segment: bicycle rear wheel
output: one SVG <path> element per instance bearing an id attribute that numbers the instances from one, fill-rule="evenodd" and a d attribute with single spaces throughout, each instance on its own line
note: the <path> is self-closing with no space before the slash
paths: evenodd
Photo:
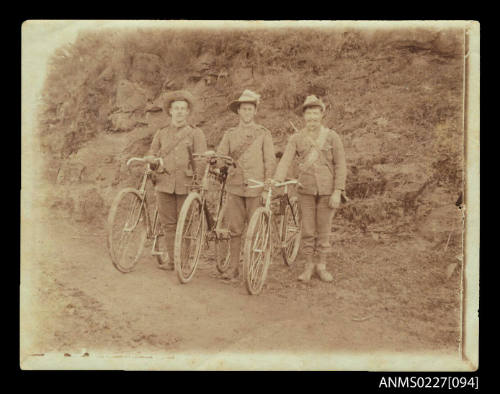
<path id="1" fill-rule="evenodd" d="M 200 195 L 194 192 L 189 194 L 182 206 L 179 216 L 175 237 L 174 254 L 174 264 L 178 279 L 183 284 L 189 282 L 192 278 L 196 270 L 201 252 L 205 234 L 206 222 L 203 209 L 203 204 Z"/>
<path id="2" fill-rule="evenodd" d="M 216 260 L 216 265 L 217 269 L 220 273 L 224 273 L 229 268 L 230 264 L 230 240 L 229 225 L 227 217 L 225 214 L 226 210 L 226 205 L 224 205 L 221 212 L 221 216 L 219 228 L 221 230 L 216 239 L 215 238 Z"/>
<path id="3" fill-rule="evenodd" d="M 107 229 L 107 244 L 113 265 L 121 272 L 126 273 L 133 271 L 141 256 L 147 234 L 145 208 L 144 203 L 136 189 L 126 188 L 119 192 L 112 204 L 108 218 Z"/>
<path id="4" fill-rule="evenodd" d="M 287 202 L 280 230 L 280 237 L 282 254 L 285 264 L 290 266 L 294 263 L 298 253 L 301 239 L 301 217 L 299 213 L 299 208 L 296 196 L 289 199 L 290 203 L 289 205 Z"/>
<path id="5" fill-rule="evenodd" d="M 263 207 L 259 207 L 252 216 L 247 229 L 243 251 L 244 255 L 243 269 L 243 273 L 248 294 L 255 295 L 260 293 L 264 285 L 271 258 L 271 250 L 272 248 L 270 238 L 271 224 L 269 211 Z"/>

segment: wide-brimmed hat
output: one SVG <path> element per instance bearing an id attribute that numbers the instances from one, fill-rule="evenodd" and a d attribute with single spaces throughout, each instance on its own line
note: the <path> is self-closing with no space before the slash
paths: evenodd
<path id="1" fill-rule="evenodd" d="M 304 112 L 306 108 L 313 107 L 320 107 L 324 113 L 326 107 L 322 100 L 317 97 L 318 96 L 312 95 L 308 95 L 310 96 L 307 96 L 302 106 L 302 113 Z"/>
<path id="2" fill-rule="evenodd" d="M 177 101 L 185 101 L 188 103 L 191 113 L 196 105 L 196 101 L 193 95 L 189 91 L 185 90 L 178 90 L 171 92 L 167 93 L 164 98 L 164 108 L 167 113 L 170 108 L 172 102 Z"/>
<path id="3" fill-rule="evenodd" d="M 252 91 L 247 89 L 242 94 L 239 98 L 238 100 L 235 100 L 230 103 L 228 107 L 232 112 L 237 113 L 238 113 L 238 109 L 241 103 L 251 103 L 255 105 L 256 107 L 259 103 L 260 99 L 260 95 Z"/>

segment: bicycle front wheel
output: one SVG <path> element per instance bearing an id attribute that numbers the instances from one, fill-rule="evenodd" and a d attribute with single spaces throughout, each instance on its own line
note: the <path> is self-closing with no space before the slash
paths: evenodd
<path id="1" fill-rule="evenodd" d="M 112 204 L 108 218 L 107 229 L 107 242 L 109 251 L 113 265 L 121 272 L 126 273 L 133 271 L 142 254 L 147 233 L 144 201 L 143 200 L 136 189 L 126 188 L 119 192 Z"/>
<path id="2" fill-rule="evenodd" d="M 260 207 L 253 214 L 249 223 L 246 233 L 243 254 L 244 252 L 243 273 L 248 294 L 255 295 L 260 293 L 264 285 L 271 258 L 271 241 L 270 243 L 271 220 L 269 211 L 265 207 Z"/>
<path id="3" fill-rule="evenodd" d="M 280 237 L 282 254 L 285 264 L 290 266 L 294 263 L 298 253 L 301 239 L 301 217 L 299 213 L 299 207 L 296 197 L 292 197 L 286 205 L 285 211 L 280 230 Z"/>
<path id="4" fill-rule="evenodd" d="M 176 230 L 174 250 L 174 264 L 178 279 L 183 284 L 188 282 L 192 279 L 199 261 L 206 229 L 206 222 L 204 214 L 202 199 L 198 193 L 190 193 L 183 204 L 180 212 Z"/>

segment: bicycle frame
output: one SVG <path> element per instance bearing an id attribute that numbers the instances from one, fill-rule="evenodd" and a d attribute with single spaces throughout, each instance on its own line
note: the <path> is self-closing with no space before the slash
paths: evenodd
<path id="1" fill-rule="evenodd" d="M 269 230 L 270 232 L 269 238 L 275 240 L 276 235 L 276 231 L 279 235 L 279 231 L 277 221 L 277 216 L 279 216 L 281 220 L 285 220 L 284 219 L 285 204 L 288 204 L 292 208 L 290 201 L 288 191 L 288 185 L 295 184 L 299 183 L 295 180 L 287 181 L 279 183 L 277 182 L 273 182 L 266 185 L 264 182 L 257 181 L 250 179 L 248 180 L 256 185 L 249 186 L 249 188 L 253 188 L 264 187 L 267 192 L 267 196 L 264 207 L 269 213 L 270 220 L 272 224 Z M 280 199 L 280 214 L 278 215 L 274 213 L 271 206 L 273 197 L 273 185 L 277 187 L 284 187 L 284 191 L 283 195 L 279 197 Z M 291 210 L 295 224 L 297 224 L 297 219 L 292 209 Z M 280 247 L 285 246 L 281 244 L 282 240 L 280 238 Z M 271 247 L 273 247 L 273 243 L 271 241 Z"/>
<path id="2" fill-rule="evenodd" d="M 210 240 L 215 242 L 217 268 L 221 273 L 225 269 L 229 254 L 229 249 L 227 244 L 229 240 L 229 230 L 224 228 L 227 223 L 222 223 L 223 219 L 225 202 L 225 189 L 227 172 L 226 167 L 214 168 L 219 158 L 225 160 L 226 164 L 232 163 L 232 158 L 210 151 L 202 154 L 192 154 L 192 164 L 195 175 L 191 184 L 187 185 L 190 191 L 180 211 L 176 231 L 174 246 L 174 263 L 178 278 L 181 283 L 188 283 L 194 275 L 204 244 L 208 249 Z M 206 160 L 202 175 L 200 173 L 201 167 L 193 165 L 195 160 Z M 210 182 L 212 177 L 217 182 L 217 186 L 213 189 Z M 212 201 L 214 206 L 214 214 L 210 211 L 212 207 Z M 212 199 L 212 190 L 217 193 Z"/>
<path id="3" fill-rule="evenodd" d="M 151 252 L 152 255 L 157 255 L 162 253 L 156 251 L 156 246 L 159 234 L 157 230 L 159 219 L 158 207 L 156 206 L 155 208 L 153 220 L 151 219 L 148 207 L 148 202 L 146 188 L 147 181 L 151 174 L 154 172 L 151 168 L 150 164 L 148 163 L 140 182 L 137 190 L 139 194 L 141 202 L 139 209 L 144 211 L 146 222 L 146 229 L 147 239 L 153 239 L 153 242 Z M 134 161 L 144 162 L 144 160 L 140 158 L 132 158 L 127 161 L 127 168 Z M 139 215 L 137 220 L 141 219 Z M 138 224 L 134 223 L 134 227 Z M 160 165 L 163 165 L 162 161 Z"/>
<path id="4" fill-rule="evenodd" d="M 227 174 L 223 175 L 214 171 L 209 163 L 205 168 L 204 173 L 201 179 L 201 183 L 197 183 L 195 178 L 190 186 L 192 190 L 198 192 L 200 195 L 202 202 L 203 209 L 207 225 L 208 232 L 214 234 L 218 239 L 224 231 L 220 228 L 224 211 L 225 185 L 226 187 Z M 218 192 L 218 203 L 217 203 L 215 215 L 213 215 L 209 212 L 206 200 L 206 193 L 209 188 L 209 179 L 211 175 L 215 178 L 222 178 Z M 210 158 L 211 156 L 200 154 L 194 154 L 194 160 L 200 160 Z M 227 160 L 230 158 L 223 156 L 219 156 Z M 213 157 L 218 157 L 217 155 L 213 155 Z"/>

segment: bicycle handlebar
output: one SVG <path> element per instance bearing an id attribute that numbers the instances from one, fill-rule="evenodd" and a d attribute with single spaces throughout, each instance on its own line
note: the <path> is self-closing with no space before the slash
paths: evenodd
<path id="1" fill-rule="evenodd" d="M 234 161 L 232 157 L 224 155 L 218 154 L 216 152 L 212 151 L 208 151 L 204 153 L 194 153 L 192 157 L 196 160 L 209 159 L 221 159 L 225 161 L 227 165 L 233 165 Z"/>
<path id="2" fill-rule="evenodd" d="M 132 162 L 137 161 L 142 163 L 146 163 L 148 161 L 143 158 L 137 157 L 133 157 L 129 159 L 126 164 L 128 168 Z M 160 165 L 162 168 L 163 166 L 163 159 L 160 157 L 159 157 L 155 159 Z"/>
<path id="3" fill-rule="evenodd" d="M 253 183 L 256 185 L 248 186 L 248 188 L 256 188 L 265 187 L 267 183 L 268 187 L 272 187 L 270 186 L 278 187 L 282 187 L 288 185 L 294 184 L 298 184 L 298 180 L 294 179 L 282 182 L 278 182 L 272 179 L 266 182 L 259 181 L 251 179 L 248 179 L 248 181 Z"/>

